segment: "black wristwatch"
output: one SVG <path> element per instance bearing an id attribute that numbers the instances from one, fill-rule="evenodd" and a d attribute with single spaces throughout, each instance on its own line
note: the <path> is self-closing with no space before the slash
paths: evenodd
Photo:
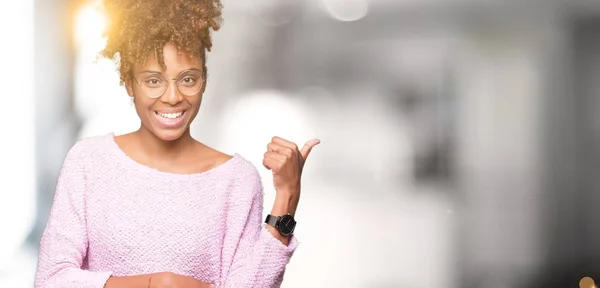
<path id="1" fill-rule="evenodd" d="M 280 216 L 267 215 L 266 220 L 265 218 L 265 223 L 274 227 L 278 230 L 281 235 L 286 236 L 287 236 L 293 233 L 296 225 L 296 222 L 293 217 L 289 213 L 284 215 Z"/>

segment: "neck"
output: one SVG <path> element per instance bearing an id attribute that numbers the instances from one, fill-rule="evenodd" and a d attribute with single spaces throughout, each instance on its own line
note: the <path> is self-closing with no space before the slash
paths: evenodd
<path id="1" fill-rule="evenodd" d="M 194 145 L 194 140 L 191 135 L 189 128 L 182 134 L 182 136 L 175 140 L 167 141 L 159 138 L 153 133 L 142 126 L 136 132 L 138 140 L 143 145 L 139 145 L 146 155 L 155 159 L 173 159 L 179 156 L 190 147 Z"/>

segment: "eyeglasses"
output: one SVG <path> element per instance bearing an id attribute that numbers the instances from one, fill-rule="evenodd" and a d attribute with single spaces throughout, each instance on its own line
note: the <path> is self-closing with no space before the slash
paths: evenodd
<path id="1" fill-rule="evenodd" d="M 204 75 L 198 70 L 188 70 L 181 73 L 177 78 L 167 79 L 159 73 L 153 72 L 144 72 L 140 78 L 133 77 L 134 81 L 141 87 L 143 94 L 150 98 L 156 99 L 161 97 L 167 90 L 170 80 L 176 80 L 175 84 L 178 91 L 185 96 L 194 96 L 202 89 L 205 81 Z"/>

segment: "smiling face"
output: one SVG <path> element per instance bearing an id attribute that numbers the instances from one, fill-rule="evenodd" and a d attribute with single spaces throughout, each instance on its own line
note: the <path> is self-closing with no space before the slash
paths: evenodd
<path id="1" fill-rule="evenodd" d="M 205 86 L 205 73 L 202 57 L 189 57 L 185 54 L 180 53 L 173 44 L 165 44 L 163 51 L 163 58 L 166 69 L 162 69 L 161 65 L 154 56 L 149 56 L 145 65 L 133 68 L 132 79 L 126 82 L 126 88 L 130 96 L 134 97 L 136 111 L 141 121 L 141 129 L 149 131 L 162 140 L 169 141 L 177 140 L 184 134 L 189 134 L 189 127 L 199 111 Z"/>

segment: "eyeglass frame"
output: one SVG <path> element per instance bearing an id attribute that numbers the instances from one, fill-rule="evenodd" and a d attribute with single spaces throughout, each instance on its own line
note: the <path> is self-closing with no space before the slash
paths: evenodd
<path id="1" fill-rule="evenodd" d="M 169 87 L 171 80 L 175 81 L 175 85 L 178 92 L 187 97 L 193 96 L 197 94 L 205 88 L 206 82 L 206 67 L 202 71 L 202 83 L 200 88 L 195 92 L 189 95 L 184 93 L 179 89 L 179 85 L 178 81 L 182 75 L 191 71 L 200 71 L 200 69 L 192 68 L 183 71 L 179 73 L 179 75 L 175 78 L 163 78 L 166 82 L 164 90 L 159 96 L 153 97 L 146 95 L 145 96 L 151 99 L 158 99 L 162 97 L 167 91 Z M 131 77 L 140 88 L 143 89 L 142 85 L 132 73 Z M 151 72 L 153 74 L 160 74 L 153 71 L 145 71 L 141 73 Z"/>

